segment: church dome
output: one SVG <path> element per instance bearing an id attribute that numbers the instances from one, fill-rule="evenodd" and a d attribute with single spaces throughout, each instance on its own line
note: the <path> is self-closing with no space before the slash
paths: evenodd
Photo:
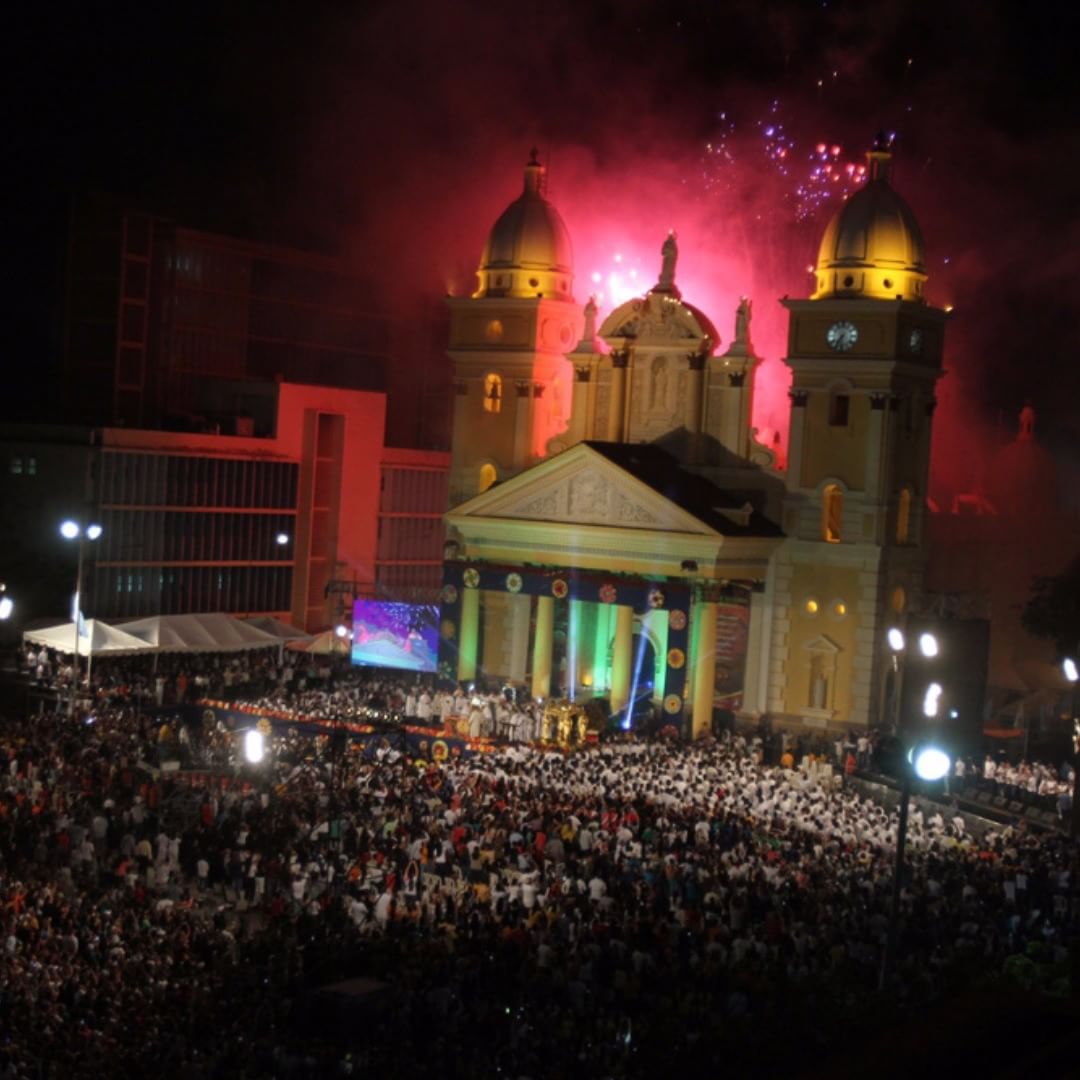
<path id="1" fill-rule="evenodd" d="M 563 220 L 556 209 L 544 196 L 544 168 L 536 159 L 535 151 L 525 168 L 524 189 L 521 195 L 506 208 L 493 227 L 486 243 L 478 273 L 479 286 L 475 296 L 531 298 L 542 296 L 572 301 L 573 262 L 571 241 Z"/>
<path id="2" fill-rule="evenodd" d="M 892 154 L 885 140 L 880 137 L 868 155 L 869 175 L 868 182 L 841 207 L 827 227 L 821 242 L 816 269 L 816 289 L 811 299 L 852 297 L 857 298 L 923 300 L 923 287 L 926 280 L 924 245 L 921 230 L 907 203 L 896 193 L 889 182 Z"/>

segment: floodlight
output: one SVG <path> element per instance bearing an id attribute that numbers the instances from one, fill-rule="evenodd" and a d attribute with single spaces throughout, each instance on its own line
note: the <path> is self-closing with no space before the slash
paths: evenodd
<path id="1" fill-rule="evenodd" d="M 938 747 L 930 745 L 921 745 L 914 748 L 910 756 L 915 774 L 919 779 L 932 782 L 943 779 L 948 773 L 951 766 L 951 759 L 948 753 Z"/>
<path id="2" fill-rule="evenodd" d="M 1062 662 L 1062 666 L 1065 677 L 1069 682 L 1074 683 L 1080 678 L 1080 672 L 1076 660 L 1070 657 L 1066 657 Z"/>
<path id="3" fill-rule="evenodd" d="M 262 732 L 256 729 L 250 729 L 244 735 L 244 752 L 247 761 L 252 764 L 256 764 L 262 761 L 264 755 L 265 741 Z"/>
<path id="4" fill-rule="evenodd" d="M 97 524 L 89 524 L 85 531 L 86 536 L 89 540 L 94 541 L 102 535 L 103 530 L 101 525 Z"/>
<path id="5" fill-rule="evenodd" d="M 930 658 L 937 657 L 939 650 L 939 646 L 936 638 L 931 632 L 925 632 L 920 635 L 919 642 L 919 647 L 921 652 L 924 657 Z"/>
<path id="6" fill-rule="evenodd" d="M 928 717 L 933 717 L 937 716 L 943 689 L 940 683 L 932 682 L 927 688 L 924 696 L 923 709 L 924 715 Z"/>
<path id="7" fill-rule="evenodd" d="M 290 538 L 288 534 L 284 532 L 279 532 L 276 536 L 276 544 L 283 546 L 289 542 Z"/>
<path id="8" fill-rule="evenodd" d="M 340 624 L 335 627 L 335 633 L 337 637 L 343 639 L 348 636 L 349 630 L 344 624 Z"/>
<path id="9" fill-rule="evenodd" d="M 12 614 L 14 605 L 12 599 L 5 595 L 0 598 L 0 620 L 7 620 Z"/>
<path id="10" fill-rule="evenodd" d="M 895 652 L 900 652 L 904 650 L 905 646 L 905 637 L 903 631 L 896 627 L 894 627 L 888 630 L 887 639 L 889 647 Z"/>
<path id="11" fill-rule="evenodd" d="M 78 524 L 71 520 L 65 520 L 60 527 L 61 534 L 65 539 L 72 540 L 79 536 L 80 528 Z"/>

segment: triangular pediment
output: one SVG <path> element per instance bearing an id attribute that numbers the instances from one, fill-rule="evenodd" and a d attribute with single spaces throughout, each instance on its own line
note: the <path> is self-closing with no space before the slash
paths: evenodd
<path id="1" fill-rule="evenodd" d="M 450 511 L 447 517 L 451 524 L 460 525 L 470 520 L 485 519 L 616 527 L 626 529 L 650 530 L 716 537 L 717 531 L 584 443 L 580 443 L 475 497 Z"/>
<path id="2" fill-rule="evenodd" d="M 822 634 L 806 642 L 803 647 L 806 651 L 819 654 L 838 655 L 842 650 L 839 645 L 826 635 Z"/>

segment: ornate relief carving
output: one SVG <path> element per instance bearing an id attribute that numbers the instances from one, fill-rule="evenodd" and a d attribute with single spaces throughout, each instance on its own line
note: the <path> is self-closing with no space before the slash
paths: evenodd
<path id="1" fill-rule="evenodd" d="M 615 503 L 614 516 L 617 521 L 627 523 L 657 524 L 658 520 L 647 508 L 633 501 L 624 495 L 617 493 Z"/>
<path id="2" fill-rule="evenodd" d="M 587 516 L 606 515 L 609 497 L 609 483 L 594 472 L 586 472 L 573 478 L 570 484 L 569 495 L 569 510 L 572 515 Z"/>
<path id="3" fill-rule="evenodd" d="M 529 501 L 514 508 L 510 516 L 517 516 L 527 518 L 550 518 L 558 514 L 558 491 L 552 491 L 541 495 Z"/>

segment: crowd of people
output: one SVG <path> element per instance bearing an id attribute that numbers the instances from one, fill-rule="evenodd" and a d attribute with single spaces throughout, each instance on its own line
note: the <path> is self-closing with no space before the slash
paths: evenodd
<path id="1" fill-rule="evenodd" d="M 260 1076 L 396 1075 L 638 1076 L 665 1066 L 724 1064 L 743 1075 L 766 1074 L 828 1040 L 873 1000 L 887 931 L 896 833 L 896 815 L 857 794 L 814 758 L 768 765 L 760 743 L 733 736 L 694 744 L 625 738 L 566 754 L 518 740 L 483 755 L 432 762 L 386 746 L 373 755 L 330 753 L 329 742 L 281 726 L 261 767 L 240 766 L 235 734 L 223 728 L 179 731 L 109 693 L 91 713 L 46 712 L 5 720 L 0 729 L 0 1077 L 109 1075 Z M 1073 851 L 1064 837 L 1006 828 L 973 836 L 961 816 L 913 811 L 909 829 L 909 874 L 903 887 L 895 996 L 915 1009 L 964 981 L 1000 974 L 1008 958 L 1022 953 L 1064 967 Z M 147 767 L 160 741 L 182 737 L 235 758 L 202 789 Z M 327 694 L 336 709 L 362 699 L 395 703 L 403 685 L 379 676 L 285 690 L 269 668 L 262 701 L 277 695 Z M 359 974 L 372 978 L 375 992 L 345 1006 L 312 995 L 317 987 Z"/>

